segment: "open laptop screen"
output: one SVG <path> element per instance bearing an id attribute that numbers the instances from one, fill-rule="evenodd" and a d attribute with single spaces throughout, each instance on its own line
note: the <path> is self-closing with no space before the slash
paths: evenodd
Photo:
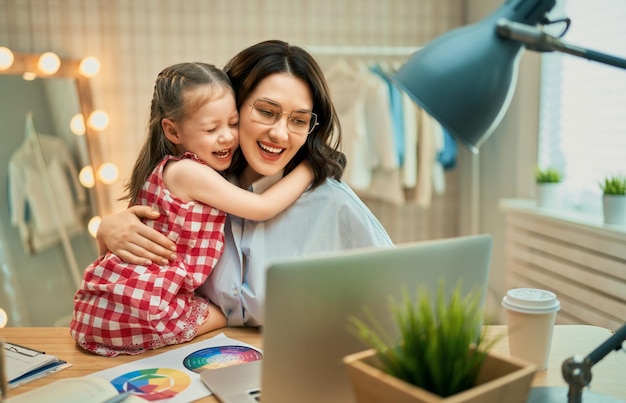
<path id="1" fill-rule="evenodd" d="M 262 331 L 264 348 L 261 389 L 262 402 L 349 402 L 354 401 L 346 370 L 342 361 L 343 356 L 367 348 L 348 329 L 348 316 L 364 317 L 364 308 L 369 309 L 390 332 L 394 327 L 389 307 L 389 297 L 400 299 L 403 287 L 413 296 L 421 284 L 435 291 L 443 278 L 449 294 L 461 280 L 464 294 L 477 288 L 482 291 L 482 304 L 486 296 L 493 239 L 487 234 L 406 244 L 391 249 L 359 250 L 312 258 L 276 262 L 268 268 L 267 275 L 265 313 L 265 325 Z"/>

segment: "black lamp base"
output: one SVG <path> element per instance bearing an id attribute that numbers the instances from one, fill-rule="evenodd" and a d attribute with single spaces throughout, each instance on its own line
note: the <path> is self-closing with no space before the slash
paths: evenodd
<path id="1" fill-rule="evenodd" d="M 568 403 L 568 387 L 532 387 L 527 400 L 527 403 Z M 584 389 L 582 396 L 582 403 L 626 403 L 626 401 L 615 397 L 600 394 L 588 389 Z"/>

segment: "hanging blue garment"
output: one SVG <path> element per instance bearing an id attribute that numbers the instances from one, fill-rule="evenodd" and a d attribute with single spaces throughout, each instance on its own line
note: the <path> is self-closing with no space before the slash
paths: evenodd
<path id="1" fill-rule="evenodd" d="M 447 130 L 443 127 L 444 141 L 444 145 L 443 150 L 439 153 L 437 157 L 438 161 L 442 166 L 446 170 L 452 169 L 456 167 L 458 150 L 458 146 L 456 142 Z"/>
<path id="2" fill-rule="evenodd" d="M 369 66 L 370 71 L 383 79 L 387 84 L 389 88 L 390 102 L 390 108 L 392 120 L 393 132 L 398 159 L 400 166 L 403 166 L 404 160 L 404 143 L 405 145 L 404 136 L 404 110 L 401 90 L 393 83 L 389 75 L 379 64 Z"/>

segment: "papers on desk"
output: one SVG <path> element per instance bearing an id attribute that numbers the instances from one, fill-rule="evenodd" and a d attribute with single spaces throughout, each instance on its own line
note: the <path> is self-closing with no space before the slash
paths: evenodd
<path id="1" fill-rule="evenodd" d="M 23 346 L 13 343 L 5 342 L 3 345 L 5 355 L 7 376 L 9 389 L 16 387 L 68 367 L 72 365 L 55 356 Z"/>
<path id="2" fill-rule="evenodd" d="M 132 391 L 134 395 L 149 401 L 156 401 L 160 403 L 191 402 L 211 395 L 210 390 L 202 383 L 200 372 L 209 368 L 235 364 L 260 359 L 262 353 L 254 347 L 241 341 L 227 337 L 224 333 L 218 335 L 203 341 L 186 343 L 175 349 L 156 355 L 124 364 L 105 370 L 90 374 L 90 376 L 102 378 L 108 381 L 121 393 Z"/>
<path id="3" fill-rule="evenodd" d="M 132 393 L 121 394 L 108 382 L 102 379 L 90 376 L 64 378 L 27 392 L 10 398 L 5 401 L 7 403 L 60 403 L 58 402 L 69 403 L 146 403 L 146 401 L 131 394 Z"/>

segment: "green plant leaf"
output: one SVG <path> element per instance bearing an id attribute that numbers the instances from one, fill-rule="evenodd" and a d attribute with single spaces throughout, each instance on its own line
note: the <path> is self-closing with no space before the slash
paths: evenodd
<path id="1" fill-rule="evenodd" d="M 558 170 L 554 168 L 549 167 L 545 169 L 540 169 L 542 168 L 537 167 L 535 171 L 535 179 L 537 183 L 557 183 L 562 181 L 562 173 Z"/>
<path id="2" fill-rule="evenodd" d="M 604 195 L 626 195 L 626 176 L 614 175 L 604 178 L 604 181 L 599 183 L 599 185 Z"/>
<path id="3" fill-rule="evenodd" d="M 413 302 L 406 288 L 402 290 L 400 302 L 389 299 L 390 309 L 400 336 L 400 340 L 392 340 L 379 323 L 371 314 L 366 312 L 367 322 L 354 317 L 349 318 L 349 323 L 356 334 L 367 344 L 376 350 L 384 371 L 393 376 L 444 397 L 458 393 L 473 386 L 488 349 L 492 347 L 495 340 L 484 346 L 484 335 L 481 331 L 482 317 L 481 293 L 478 289 L 463 296 L 460 282 L 447 299 L 444 284 L 442 280 L 434 299 L 426 287 L 418 287 Z"/>

